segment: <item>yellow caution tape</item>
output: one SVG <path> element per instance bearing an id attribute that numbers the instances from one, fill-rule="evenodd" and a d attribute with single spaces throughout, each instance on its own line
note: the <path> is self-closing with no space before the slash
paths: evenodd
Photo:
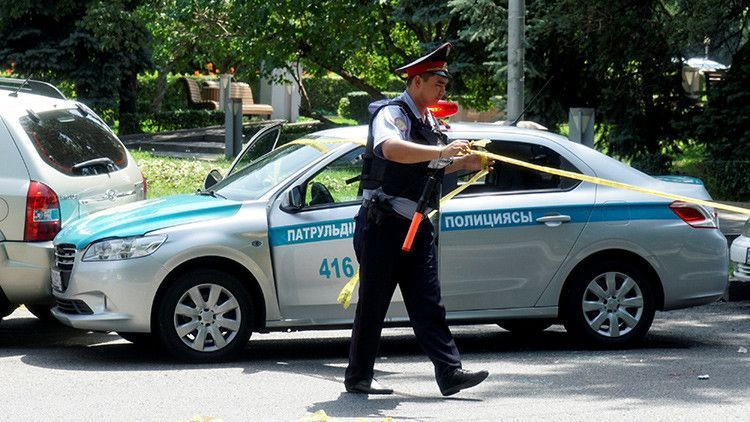
<path id="1" fill-rule="evenodd" d="M 482 156 L 492 160 L 504 162 L 546 173 L 605 186 L 658 196 L 674 200 L 692 203 L 747 215 L 750 215 L 750 209 L 743 208 L 695 198 L 644 188 L 629 184 L 586 175 L 529 163 L 508 157 L 471 148 L 470 153 Z M 483 147 L 490 141 L 488 140 L 475 141 L 471 143 L 472 146 Z"/>
<path id="2" fill-rule="evenodd" d="M 440 204 L 441 206 L 454 197 L 486 175 L 488 172 L 489 160 L 484 158 L 482 159 L 482 170 L 478 172 L 468 181 L 441 198 Z M 346 284 L 342 289 L 337 299 L 337 302 L 342 305 L 345 310 L 349 308 L 354 289 L 359 280 L 359 269 L 355 274 Z M 437 210 L 433 210 L 428 214 L 428 218 L 432 218 L 437 212 Z"/>
<path id="3" fill-rule="evenodd" d="M 482 156 L 482 170 L 468 181 L 442 198 L 440 202 L 441 206 L 446 202 L 451 199 L 486 175 L 489 160 L 493 160 L 507 163 L 550 174 L 605 186 L 658 196 L 674 200 L 702 205 L 746 215 L 750 215 L 750 209 L 743 208 L 695 198 L 644 188 L 629 184 L 573 172 L 553 168 L 529 163 L 524 161 L 471 148 L 470 153 Z M 345 309 L 349 308 L 354 288 L 359 280 L 359 270 L 342 289 L 337 300 Z M 491 140 L 480 140 L 469 143 L 473 147 L 485 147 Z M 431 218 L 438 210 L 433 210 L 427 217 Z"/>

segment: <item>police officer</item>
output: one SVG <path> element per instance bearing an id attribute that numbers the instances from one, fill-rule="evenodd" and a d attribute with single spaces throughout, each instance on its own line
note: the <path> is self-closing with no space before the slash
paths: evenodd
<path id="1" fill-rule="evenodd" d="M 433 224 L 426 218 L 420 223 L 409 252 L 402 251 L 403 243 L 420 198 L 427 201 L 431 208 L 437 208 L 440 193 L 438 188 L 428 192 L 424 189 L 430 177 L 440 180 L 444 174 L 459 170 L 479 170 L 482 162 L 477 155 L 458 155 L 469 150 L 467 141 L 446 142 L 448 138 L 439 131 L 439 125 L 428 109 L 443 97 L 448 80 L 447 58 L 452 45 L 446 43 L 431 53 L 396 70 L 401 75 L 407 77 L 407 89 L 399 97 L 375 111 L 371 120 L 361 179 L 364 200 L 355 221 L 354 248 L 360 267 L 359 297 L 352 334 L 348 366 L 344 377 L 347 392 L 365 394 L 390 394 L 394 391 L 373 379 L 374 366 L 385 316 L 395 289 L 399 285 L 417 341 L 434 364 L 436 380 L 442 394 L 447 396 L 480 383 L 489 375 L 487 371 L 472 372 L 462 369 L 459 353 L 447 324 L 440 291 Z"/>

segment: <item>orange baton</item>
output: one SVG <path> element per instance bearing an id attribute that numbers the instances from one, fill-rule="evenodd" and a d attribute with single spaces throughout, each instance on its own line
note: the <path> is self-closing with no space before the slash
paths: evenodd
<path id="1" fill-rule="evenodd" d="M 428 200 L 431 196 L 436 183 L 436 179 L 433 173 L 431 174 L 426 183 L 423 191 L 419 200 L 405 239 L 401 249 L 406 252 L 410 251 L 412 244 L 419 226 L 423 218 L 423 216 Z"/>

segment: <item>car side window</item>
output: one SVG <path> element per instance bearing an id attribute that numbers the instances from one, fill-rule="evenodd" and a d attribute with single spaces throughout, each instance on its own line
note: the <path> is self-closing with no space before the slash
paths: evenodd
<path id="1" fill-rule="evenodd" d="M 537 171 L 508 163 L 495 162 L 493 169 L 484 179 L 465 190 L 463 194 L 480 193 L 538 191 L 563 191 L 571 189 L 580 183 L 576 180 Z M 582 173 L 566 159 L 556 152 L 546 146 L 522 142 L 500 141 L 495 140 L 486 145 L 487 152 L 505 156 L 538 165 L 579 173 Z M 459 176 L 458 183 L 466 182 L 472 175 Z"/>
<path id="2" fill-rule="evenodd" d="M 305 184 L 305 207 L 317 207 L 361 201 L 361 194 L 359 190 L 359 177 L 362 167 L 362 156 L 364 152 L 364 147 L 360 147 L 342 156 L 330 163 Z"/>

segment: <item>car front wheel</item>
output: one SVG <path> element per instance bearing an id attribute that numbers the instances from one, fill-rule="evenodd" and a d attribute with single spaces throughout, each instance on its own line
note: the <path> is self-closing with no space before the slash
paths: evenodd
<path id="1" fill-rule="evenodd" d="M 236 356 L 246 347 L 253 324 L 252 300 L 246 288 L 236 277 L 224 272 L 212 270 L 196 270 L 182 276 L 169 286 L 158 306 L 158 337 L 167 351 L 182 360 L 197 362 L 213 362 L 231 359 Z"/>
<path id="2" fill-rule="evenodd" d="M 566 312 L 565 325 L 568 332 L 593 345 L 609 347 L 618 347 L 628 345 L 643 337 L 649 329 L 654 317 L 655 309 L 654 297 L 650 283 L 645 274 L 635 266 L 625 261 L 605 261 L 591 265 L 574 278 L 568 297 L 562 299 L 566 301 Z"/>

